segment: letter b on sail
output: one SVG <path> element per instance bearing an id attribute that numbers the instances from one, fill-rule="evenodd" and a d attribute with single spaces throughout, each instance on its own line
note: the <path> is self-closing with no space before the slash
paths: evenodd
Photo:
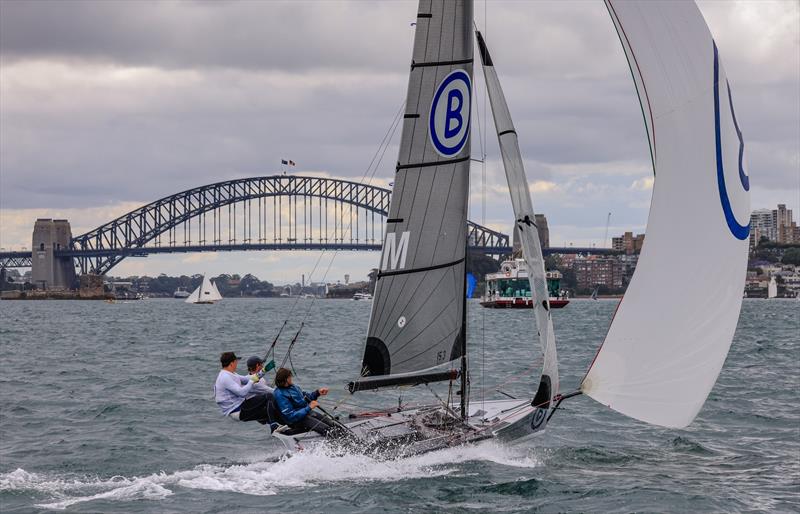
<path id="1" fill-rule="evenodd" d="M 409 230 L 401 233 L 398 243 L 395 233 L 387 233 L 384 246 L 381 270 L 387 271 L 390 270 L 401 269 L 405 267 L 408 243 L 410 234 Z"/>
<path id="2" fill-rule="evenodd" d="M 460 153 L 468 139 L 469 133 L 471 101 L 471 83 L 469 75 L 463 70 L 459 69 L 453 71 L 444 78 L 436 89 L 429 113 L 429 130 L 431 142 L 438 153 L 445 157 L 451 157 Z"/>

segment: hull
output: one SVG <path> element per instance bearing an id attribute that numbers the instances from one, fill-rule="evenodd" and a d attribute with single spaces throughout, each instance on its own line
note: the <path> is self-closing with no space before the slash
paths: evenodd
<path id="1" fill-rule="evenodd" d="M 508 299 L 501 299 L 481 301 L 481 306 L 488 308 L 527 308 L 529 309 L 533 307 L 533 303 L 531 299 L 513 298 Z M 557 309 L 562 308 L 569 304 L 569 300 L 563 299 L 554 299 L 550 298 L 549 302 L 551 309 Z"/>
<path id="2" fill-rule="evenodd" d="M 448 413 L 442 405 L 433 405 L 393 412 L 378 412 L 352 416 L 343 422 L 353 437 L 350 441 L 343 439 L 341 445 L 342 451 L 366 454 L 379 459 L 396 459 L 462 445 L 493 439 L 508 441 L 520 441 L 531 436 L 548 411 L 531 407 L 529 400 L 496 400 L 482 403 L 478 402 L 470 406 L 469 417 L 466 423 L 454 415 L 460 407 L 453 403 Z M 298 434 L 289 434 L 278 429 L 272 435 L 279 440 L 290 453 L 301 452 L 325 443 L 326 439 L 314 432 L 306 432 Z"/>

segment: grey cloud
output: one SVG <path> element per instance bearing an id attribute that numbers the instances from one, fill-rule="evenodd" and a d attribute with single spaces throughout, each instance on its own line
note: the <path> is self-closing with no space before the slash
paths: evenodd
<path id="1" fill-rule="evenodd" d="M 404 96 L 416 2 L 390 3 L 347 2 L 289 3 L 255 2 L 36 2 L 0 2 L 0 204 L 4 207 L 97 205 L 115 201 L 146 201 L 197 185 L 234 177 L 272 173 L 283 156 L 299 162 L 298 170 L 320 170 L 337 176 L 360 177 Z M 585 193 L 574 180 L 613 181 L 619 162 L 632 162 L 646 173 L 651 165 L 639 105 L 617 36 L 601 2 L 502 2 L 489 4 L 487 38 L 511 107 L 531 179 L 555 181 L 576 195 Z M 798 48 L 773 35 L 772 52 L 752 53 L 729 32 L 744 30 L 733 9 L 703 2 L 703 10 L 718 37 L 731 80 L 739 121 L 745 134 L 754 188 L 794 189 L 800 145 L 800 79 L 785 69 L 784 61 L 798 58 Z M 617 206 L 632 178 L 626 170 L 624 181 L 583 200 L 603 212 L 602 202 Z M 581 219 L 576 209 L 544 199 L 544 205 L 564 219 Z M 590 165 L 607 169 L 607 174 L 564 174 L 563 169 Z M 387 150 L 379 175 L 390 178 L 397 148 Z M 642 225 L 647 209 L 631 209 L 625 219 Z M 476 3 L 476 22 L 483 28 L 483 4 Z M 497 156 L 496 138 L 487 137 L 490 155 Z M 476 80 L 479 104 L 483 85 Z"/>
<path id="2" fill-rule="evenodd" d="M 143 1 L 115 2 L 102 0 L 78 1 L 43 0 L 32 2 L 3 2 L 0 20 L 0 45 L 4 59 L 12 61 L 30 58 L 91 60 L 128 66 L 155 66 L 171 68 L 222 67 L 227 68 L 295 70 L 313 68 L 373 68 L 393 69 L 409 60 L 404 52 L 385 51 L 410 47 L 412 32 L 409 22 L 415 19 L 414 2 L 356 2 L 352 3 L 312 2 L 213 2 Z"/>

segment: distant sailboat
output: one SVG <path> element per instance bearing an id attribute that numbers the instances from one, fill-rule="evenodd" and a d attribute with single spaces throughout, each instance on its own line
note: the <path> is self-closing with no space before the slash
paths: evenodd
<path id="1" fill-rule="evenodd" d="M 777 288 L 777 284 L 775 276 L 772 276 L 768 285 L 768 299 L 776 298 L 778 294 Z"/>
<path id="2" fill-rule="evenodd" d="M 211 282 L 207 277 L 203 276 L 201 284 L 185 299 L 185 303 L 200 304 L 212 304 L 221 300 L 222 296 L 217 288 L 215 283 Z"/>
<path id="3" fill-rule="evenodd" d="M 597 300 L 598 298 L 598 287 L 595 287 L 592 292 L 591 295 L 591 299 L 593 300 Z"/>

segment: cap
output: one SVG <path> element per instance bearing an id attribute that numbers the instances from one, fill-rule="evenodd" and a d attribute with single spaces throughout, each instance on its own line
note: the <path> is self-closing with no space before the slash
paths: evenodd
<path id="1" fill-rule="evenodd" d="M 257 364 L 264 364 L 264 360 L 261 358 L 257 356 L 252 356 L 247 359 L 246 363 L 248 368 L 248 370 L 255 368 Z"/>
<path id="2" fill-rule="evenodd" d="M 221 366 L 225 367 L 232 363 L 233 361 L 237 360 L 241 360 L 241 357 L 237 356 L 234 352 L 223 352 L 220 357 Z"/>

